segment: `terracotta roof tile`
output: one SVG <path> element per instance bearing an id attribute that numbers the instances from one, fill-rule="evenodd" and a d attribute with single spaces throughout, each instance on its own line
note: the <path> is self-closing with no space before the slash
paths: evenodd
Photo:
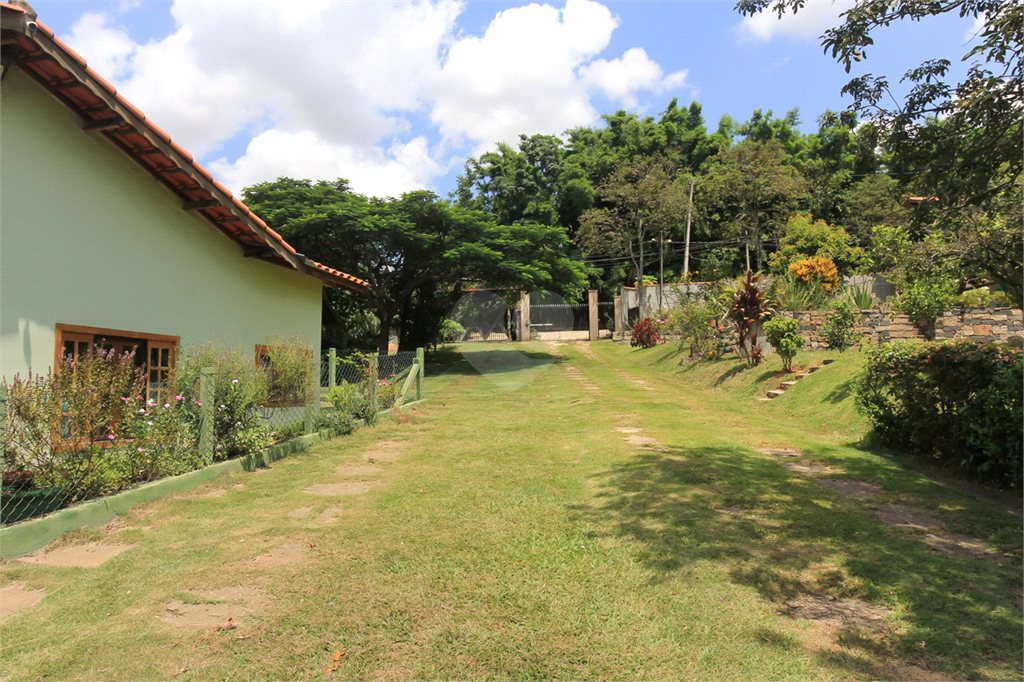
<path id="1" fill-rule="evenodd" d="M 276 246 L 281 250 L 268 259 L 304 271 L 311 266 L 316 271 L 311 273 L 330 283 L 357 289 L 367 286 L 366 281 L 298 255 L 295 249 L 219 182 L 164 131 L 151 122 L 107 81 L 86 64 L 86 60 L 55 36 L 53 30 L 38 20 L 35 36 L 30 36 L 27 31 L 5 30 L 5 41 L 9 34 L 17 44 L 16 63 L 22 58 L 32 58 L 20 66 L 74 112 L 87 121 L 99 121 L 115 119 L 114 112 L 104 99 L 85 87 L 65 87 L 72 81 L 89 82 L 112 97 L 136 119 L 105 133 L 107 139 L 148 171 L 155 174 L 166 186 L 188 202 L 200 201 L 215 196 L 187 171 L 194 170 L 244 214 L 246 219 L 238 218 L 227 204 L 201 209 L 201 214 L 240 244 Z M 53 43 L 53 47 L 65 54 L 82 68 L 84 76 L 64 68 L 53 58 L 46 59 L 50 49 L 40 42 L 40 34 Z M 140 126 L 169 146 L 172 151 L 169 156 L 160 151 L 153 153 L 153 143 L 133 126 Z M 0 1 L 0 8 L 5 13 L 26 13 L 21 7 Z M 262 231 L 273 244 L 267 242 L 256 230 Z"/>
<path id="2" fill-rule="evenodd" d="M 117 93 L 116 88 L 102 77 L 90 67 L 86 66 L 86 71 L 89 75 L 91 77 L 97 81 L 97 83 L 113 95 Z"/>
<path id="3" fill-rule="evenodd" d="M 52 39 L 55 45 L 60 48 L 82 67 L 87 67 L 87 62 L 83 57 L 73 50 L 65 43 L 60 39 L 54 36 Z"/>

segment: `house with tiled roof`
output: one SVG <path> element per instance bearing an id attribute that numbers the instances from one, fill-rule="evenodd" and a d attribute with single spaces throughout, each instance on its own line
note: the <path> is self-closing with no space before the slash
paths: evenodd
<path id="1" fill-rule="evenodd" d="M 362 280 L 306 258 L 282 239 L 151 120 L 129 102 L 47 27 L 19 6 L 0 2 L 2 41 L 0 136 L 0 373 L 9 380 L 16 374 L 46 372 L 60 355 L 86 348 L 104 338 L 109 346 L 138 349 L 151 368 L 171 368 L 177 348 L 213 341 L 254 351 L 273 337 L 297 337 L 319 352 L 325 286 L 358 290 L 367 285 Z"/>

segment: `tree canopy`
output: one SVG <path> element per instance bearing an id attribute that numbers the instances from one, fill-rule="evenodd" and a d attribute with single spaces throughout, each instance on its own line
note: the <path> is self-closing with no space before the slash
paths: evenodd
<path id="1" fill-rule="evenodd" d="M 453 207 L 428 191 L 411 192 L 396 199 L 372 199 L 352 192 L 345 180 L 315 182 L 280 178 L 276 182 L 261 183 L 243 190 L 246 203 L 301 253 L 366 280 L 369 285 L 360 295 L 363 303 L 379 320 L 378 347 L 386 350 L 393 325 L 400 320 L 416 324 L 416 328 L 401 327 L 402 338 L 420 346 L 430 340 L 454 302 L 461 287 L 473 282 L 499 287 L 577 291 L 584 286 L 586 269 L 582 263 L 567 257 L 568 239 L 564 227 L 535 224 L 500 225 L 489 213 Z"/>

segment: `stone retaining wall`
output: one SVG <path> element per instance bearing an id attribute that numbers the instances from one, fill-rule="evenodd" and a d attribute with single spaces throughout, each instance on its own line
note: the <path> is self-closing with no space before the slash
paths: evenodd
<path id="1" fill-rule="evenodd" d="M 935 322 L 934 340 L 947 340 L 959 338 L 987 341 L 1004 341 L 1011 336 L 1024 337 L 1024 322 L 1021 309 L 1002 308 L 958 309 L 949 311 Z M 905 315 L 873 311 L 861 311 L 861 319 L 856 328 L 857 335 L 869 337 L 873 346 L 899 340 L 930 340 L 926 332 L 915 324 Z M 829 313 L 825 311 L 806 311 L 802 312 L 783 312 L 784 316 L 797 319 L 799 323 L 799 333 L 808 341 L 810 349 L 827 348 L 827 344 L 820 337 L 819 330 L 826 320 Z"/>

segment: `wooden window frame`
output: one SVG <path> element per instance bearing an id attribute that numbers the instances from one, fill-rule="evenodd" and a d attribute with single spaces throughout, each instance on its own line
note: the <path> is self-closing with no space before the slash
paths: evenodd
<path id="1" fill-rule="evenodd" d="M 107 338 L 134 339 L 146 341 L 146 355 L 141 366 L 146 370 L 146 391 L 147 401 L 153 398 L 155 392 L 157 404 L 163 404 L 161 400 L 166 402 L 168 397 L 167 389 L 151 388 L 149 361 L 149 350 L 155 348 L 168 350 L 169 367 L 162 367 L 157 370 L 165 369 L 172 373 L 177 365 L 180 337 L 176 336 L 138 332 L 133 331 L 57 323 L 55 327 L 55 351 L 53 368 L 55 374 L 59 369 L 65 341 L 72 341 L 76 343 L 75 354 L 77 358 L 80 343 L 87 343 L 90 350 L 100 341 Z"/>

